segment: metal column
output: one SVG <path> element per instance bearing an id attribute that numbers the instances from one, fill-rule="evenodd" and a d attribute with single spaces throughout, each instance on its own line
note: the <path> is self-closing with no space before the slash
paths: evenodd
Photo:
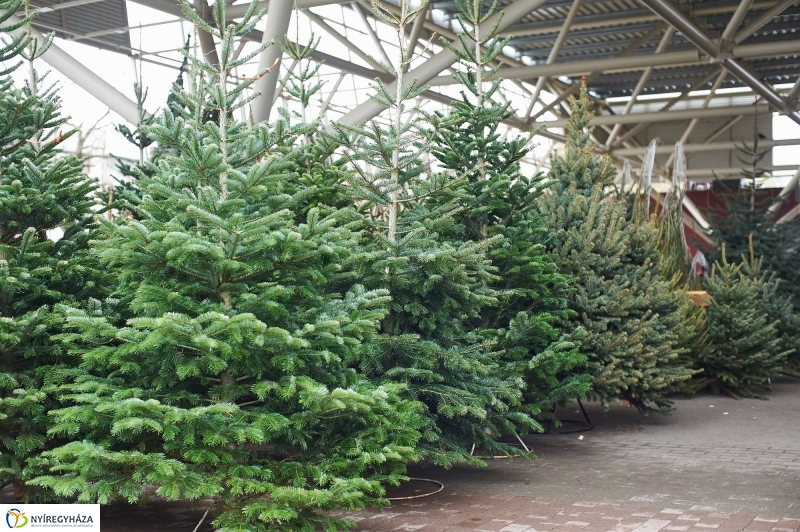
<path id="1" fill-rule="evenodd" d="M 286 0 L 271 2 L 265 30 L 262 37 L 262 45 L 275 41 L 274 43 L 261 53 L 258 66 L 260 72 L 272 66 L 271 70 L 254 83 L 254 91 L 261 94 L 252 101 L 252 111 L 254 122 L 258 123 L 268 121 L 275 95 L 280 72 L 280 59 L 283 53 L 277 41 L 285 41 L 294 7 L 293 2 Z"/>

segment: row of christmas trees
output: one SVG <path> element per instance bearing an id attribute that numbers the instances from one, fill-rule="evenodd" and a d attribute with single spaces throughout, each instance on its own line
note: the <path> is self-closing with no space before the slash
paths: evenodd
<path id="1" fill-rule="evenodd" d="M 387 108 L 386 120 L 328 129 L 283 110 L 276 122 L 251 125 L 234 120 L 256 78 L 240 80 L 230 74 L 264 49 L 238 59 L 234 44 L 262 18 L 253 4 L 240 23 L 226 23 L 225 2 L 215 2 L 213 28 L 184 3 L 185 15 L 220 41 L 219 66 L 188 54 L 188 89 L 176 86 L 169 106 L 132 136 L 157 145 L 158 157 L 135 171 L 136 179 L 113 205 L 101 206 L 79 160 L 61 153 L 59 143 L 68 138 L 55 89 L 33 67 L 48 45 L 28 38 L 30 18 L 12 22 L 22 0 L 0 0 L 1 60 L 28 66 L 28 84 L 18 88 L 9 77 L 18 64 L 0 74 L 0 484 L 11 483 L 26 500 L 139 501 L 153 495 L 211 501 L 215 526 L 224 530 L 332 530 L 348 525 L 329 512 L 383 502 L 384 487 L 402 480 L 409 461 L 482 463 L 469 450 L 518 455 L 506 438 L 541 429 L 557 404 L 588 395 L 605 403 L 624 401 L 643 409 L 669 410 L 668 395 L 711 383 L 742 392 L 751 383 L 762 384 L 798 356 L 795 315 L 789 300 L 776 298 L 777 281 L 753 260 L 743 266 L 721 263 L 707 285 L 714 299 L 706 317 L 691 302 L 669 249 L 683 250 L 679 200 L 651 218 L 640 194 L 613 191 L 617 171 L 609 158 L 593 154 L 589 138 L 590 100 L 585 90 L 574 103 L 565 152 L 553 157 L 549 176 L 521 174 L 520 161 L 530 150 L 531 138 L 505 138 L 499 124 L 514 111 L 494 98 L 500 81 L 489 81 L 505 42 L 496 35 L 498 13 L 476 1 L 457 2 L 464 33 L 451 45 L 463 68 L 456 75 L 465 90 L 448 114 L 423 112 L 413 101 L 425 89 L 405 75 L 412 58 L 404 31 L 425 9 L 402 0 L 399 13 L 375 5 L 376 15 L 397 28 L 399 55 L 387 68 L 396 83 L 376 82 L 376 99 Z M 284 48 L 299 64 L 283 88 L 306 106 L 321 86 L 311 84 L 310 46 Z M 97 215 L 101 207 L 121 214 L 112 220 Z"/>

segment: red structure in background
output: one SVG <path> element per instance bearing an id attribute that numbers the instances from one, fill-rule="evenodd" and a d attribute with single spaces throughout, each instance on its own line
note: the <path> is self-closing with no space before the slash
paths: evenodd
<path id="1" fill-rule="evenodd" d="M 712 217 L 724 216 L 726 206 L 725 195 L 736 194 L 749 195 L 750 191 L 745 189 L 728 191 L 713 190 L 687 191 L 686 195 L 697 207 L 706 219 L 710 221 Z M 685 226 L 686 235 L 693 257 L 698 248 L 708 256 L 710 250 L 704 239 L 700 238 L 689 225 Z M 778 188 L 756 189 L 756 204 L 765 209 L 782 191 Z M 778 219 L 796 206 L 798 202 L 793 193 L 781 205 L 777 213 Z M 688 219 L 694 219 L 692 215 L 684 207 L 684 216 Z"/>

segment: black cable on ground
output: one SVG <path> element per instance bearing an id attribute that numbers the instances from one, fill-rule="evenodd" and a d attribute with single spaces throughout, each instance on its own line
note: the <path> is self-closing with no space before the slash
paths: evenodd
<path id="1" fill-rule="evenodd" d="M 444 489 L 444 484 L 438 481 L 429 479 L 411 477 L 408 481 L 412 481 L 425 482 L 435 484 L 439 486 L 436 490 L 428 493 L 410 496 L 400 497 L 387 497 L 388 500 L 392 501 L 417 499 L 427 497 L 436 494 L 440 492 Z"/>

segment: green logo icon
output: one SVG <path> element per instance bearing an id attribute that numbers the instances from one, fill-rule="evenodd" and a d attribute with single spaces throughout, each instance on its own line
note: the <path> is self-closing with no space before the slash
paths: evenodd
<path id="1" fill-rule="evenodd" d="M 14 508 L 12 508 L 7 510 L 6 521 L 8 528 L 13 529 L 19 529 L 25 527 L 28 523 L 28 519 L 24 512 Z"/>

